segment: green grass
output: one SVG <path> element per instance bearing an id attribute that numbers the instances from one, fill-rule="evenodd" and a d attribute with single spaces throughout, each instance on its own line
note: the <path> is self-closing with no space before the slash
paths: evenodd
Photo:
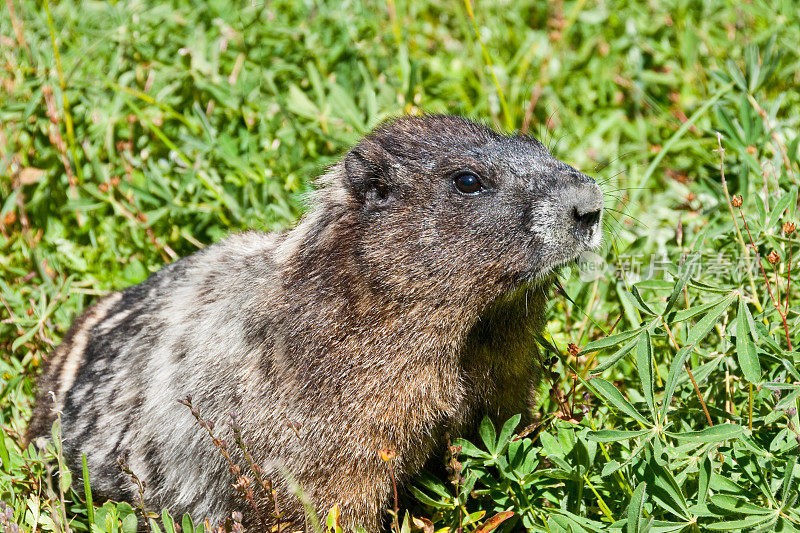
<path id="1" fill-rule="evenodd" d="M 7 0 L 0 17 L 0 303 L 0 494 L 9 507 L 0 522 L 38 530 L 63 530 L 61 515 L 77 530 L 130 530 L 133 507 L 110 503 L 88 513 L 81 481 L 50 481 L 43 459 L 59 453 L 20 449 L 38 366 L 80 312 L 100 295 L 141 281 L 164 264 L 245 227 L 271 231 L 288 227 L 300 214 L 309 184 L 353 142 L 388 115 L 420 111 L 461 113 L 507 129 L 527 129 L 548 144 L 556 155 L 597 178 L 607 194 L 605 276 L 595 281 L 564 275 L 564 293 L 554 296 L 543 342 L 553 351 L 553 378 L 543 385 L 538 425 L 517 441 L 509 437 L 521 428 L 482 426 L 480 443 L 454 443 L 455 480 L 419 479 L 409 513 L 432 520 L 437 530 L 461 524 L 466 532 L 502 510 L 514 511 L 501 530 L 565 531 L 798 530 L 798 399 L 800 395 L 800 276 L 798 234 L 782 231 L 784 222 L 796 221 L 800 116 L 800 15 L 793 1 L 690 1 L 426 2 L 389 0 L 385 3 L 243 2 L 234 8 L 223 2 L 120 2 Z M 742 195 L 741 208 L 728 205 L 727 195 Z M 171 517 L 158 520 L 169 532 Z"/>

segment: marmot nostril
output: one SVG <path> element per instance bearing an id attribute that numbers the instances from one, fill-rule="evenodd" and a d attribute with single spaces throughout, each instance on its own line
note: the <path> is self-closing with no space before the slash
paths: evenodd
<path id="1" fill-rule="evenodd" d="M 602 209 L 598 208 L 584 208 L 577 206 L 573 206 L 573 218 L 579 223 L 586 226 L 593 226 L 599 221 Z"/>
<path id="2" fill-rule="evenodd" d="M 602 191 L 591 178 L 582 174 L 577 174 L 566 177 L 568 183 L 562 193 L 561 198 L 564 208 L 565 223 L 570 217 L 574 225 L 573 229 L 582 235 L 588 231 L 591 232 L 600 221 L 602 214 L 604 199 Z"/>

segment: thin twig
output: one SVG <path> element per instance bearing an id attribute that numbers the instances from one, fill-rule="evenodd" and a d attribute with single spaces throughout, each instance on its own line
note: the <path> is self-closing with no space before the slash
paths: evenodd
<path id="1" fill-rule="evenodd" d="M 611 523 L 615 522 L 613 515 L 609 507 L 604 500 L 600 494 L 593 485 L 590 481 L 586 474 L 582 475 L 584 480 L 587 485 L 594 494 L 597 499 L 598 505 L 605 516 Z"/>
<path id="2" fill-rule="evenodd" d="M 789 328 L 786 319 L 786 315 L 781 308 L 773 293 L 768 277 L 764 268 L 758 251 L 755 245 L 747 223 L 743 215 L 741 208 L 739 207 L 739 212 L 750 241 L 750 244 L 755 252 L 757 261 L 763 275 L 769 295 L 776 309 L 781 317 L 789 350 L 793 350 L 790 338 Z"/>
<path id="3" fill-rule="evenodd" d="M 698 385 L 694 377 L 688 362 L 686 362 L 685 367 L 689 377 L 693 385 L 698 398 L 710 426 L 714 425 L 709 412 Z M 676 350 L 679 351 L 680 349 L 674 336 L 663 317 L 661 317 L 662 322 Z M 664 400 L 668 402 L 668 399 Z"/>
<path id="4" fill-rule="evenodd" d="M 535 107 L 542 93 L 542 87 L 537 83 L 532 89 L 527 109 L 526 108 L 522 126 L 520 130 L 520 135 L 526 135 L 530 127 L 534 112 Z"/>
<path id="5" fill-rule="evenodd" d="M 750 256 L 748 248 L 745 243 L 736 219 L 724 172 L 724 149 L 721 144 L 722 135 L 717 131 L 718 151 L 720 155 L 720 173 L 721 181 L 727 204 L 731 217 L 735 227 L 737 239 L 744 252 L 748 265 L 746 272 L 748 277 L 751 290 L 753 294 L 753 302 L 760 313 L 763 309 L 757 297 L 757 291 L 750 267 Z"/>
<path id="6" fill-rule="evenodd" d="M 790 281 L 791 277 L 792 257 L 792 252 L 791 231 L 787 235 L 788 258 L 787 271 L 787 277 L 786 279 L 787 283 L 785 293 L 785 303 L 784 314 L 788 314 L 789 303 L 790 295 Z"/>
<path id="7" fill-rule="evenodd" d="M 229 465 L 229 470 L 234 476 L 236 481 L 233 485 L 234 489 L 250 504 L 262 526 L 264 531 L 270 531 L 265 517 L 259 508 L 257 504 L 252 486 L 252 482 L 248 476 L 242 474 L 241 469 L 230 454 L 225 440 L 218 437 L 213 433 L 214 423 L 210 420 L 206 420 L 201 417 L 199 410 L 193 405 L 191 395 L 187 395 L 184 399 L 179 399 L 178 402 L 189 408 L 197 423 L 206 430 L 213 443 L 218 449 Z"/>
<path id="8" fill-rule="evenodd" d="M 620 314 L 620 315 L 614 323 L 610 329 L 608 335 L 612 334 L 614 330 L 621 320 L 623 316 L 623 314 Z"/>
<path id="9" fill-rule="evenodd" d="M 702 397 L 701 392 L 699 388 L 691 370 L 690 366 L 686 362 L 685 367 L 699 399 L 704 412 L 708 422 L 710 426 L 714 425 L 705 402 Z"/>
<path id="10" fill-rule="evenodd" d="M 145 504 L 144 494 L 146 489 L 146 483 L 139 478 L 131 468 L 124 456 L 117 457 L 117 464 L 121 472 L 127 475 L 137 488 L 137 496 L 138 498 L 137 507 L 142 514 L 142 516 L 146 523 L 147 519 L 159 517 L 158 515 L 148 510 Z"/>

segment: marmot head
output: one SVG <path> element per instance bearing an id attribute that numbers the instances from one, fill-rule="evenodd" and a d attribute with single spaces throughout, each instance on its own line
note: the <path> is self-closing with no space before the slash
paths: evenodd
<path id="1" fill-rule="evenodd" d="M 330 184 L 337 193 L 321 195 L 346 210 L 350 239 L 359 274 L 381 293 L 415 301 L 433 299 L 443 303 L 494 298 L 521 285 L 543 281 L 555 269 L 575 259 L 582 252 L 600 245 L 603 196 L 595 181 L 552 156 L 540 142 L 530 136 L 501 134 L 461 117 L 430 115 L 419 117 L 405 117 L 384 123 L 348 152 Z"/>

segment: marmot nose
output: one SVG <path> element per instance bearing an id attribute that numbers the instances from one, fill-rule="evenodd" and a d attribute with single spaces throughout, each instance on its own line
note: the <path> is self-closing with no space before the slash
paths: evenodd
<path id="1" fill-rule="evenodd" d="M 574 221 L 578 227 L 588 230 L 592 229 L 600 221 L 603 204 L 603 196 L 599 187 L 593 181 L 589 183 L 583 183 L 573 189 L 568 193 L 569 197 L 569 211 Z"/>
<path id="2" fill-rule="evenodd" d="M 599 221 L 602 209 L 593 206 L 579 205 L 575 205 L 573 208 L 572 215 L 576 222 L 585 226 L 590 227 L 594 225 Z"/>

